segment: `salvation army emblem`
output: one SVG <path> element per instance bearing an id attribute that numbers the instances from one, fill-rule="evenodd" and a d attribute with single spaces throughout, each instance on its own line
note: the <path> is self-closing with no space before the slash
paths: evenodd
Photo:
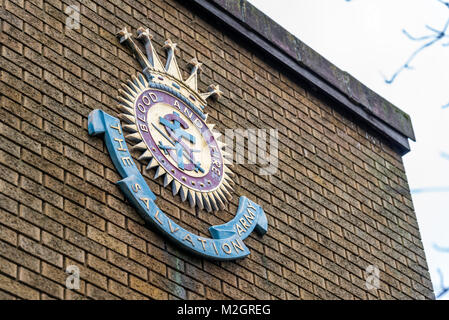
<path id="1" fill-rule="evenodd" d="M 180 194 L 182 201 L 188 200 L 192 207 L 197 206 L 208 211 L 222 209 L 231 197 L 232 172 L 228 167 L 222 151 L 223 145 L 218 140 L 219 133 L 212 130 L 213 126 L 206 122 L 207 116 L 204 112 L 207 98 L 221 94 L 217 86 L 211 86 L 209 92 L 199 94 L 197 80 L 201 65 L 195 58 L 191 62 L 191 75 L 184 82 L 175 55 L 176 44 L 168 40 L 164 43 L 168 56 L 165 68 L 153 47 L 148 29 L 139 28 L 137 33 L 145 48 L 146 58 L 133 41 L 130 35 L 125 28 L 119 33 L 120 43 L 126 43 L 136 55 L 142 66 L 145 77 L 141 75 L 124 85 L 119 100 L 120 117 L 126 124 L 122 128 L 129 133 L 125 138 L 137 144 L 133 148 L 143 152 L 138 160 L 147 162 L 146 170 L 155 169 L 155 178 L 163 177 L 165 186 L 171 185 L 173 195 Z"/>
<path id="2" fill-rule="evenodd" d="M 133 143 L 131 148 L 140 152 L 138 160 L 145 165 L 145 170 L 154 171 L 154 180 L 163 177 L 164 187 L 170 187 L 174 196 L 179 195 L 182 201 L 189 201 L 190 205 L 209 212 L 225 209 L 225 205 L 231 198 L 233 172 L 227 167 L 230 163 L 225 157 L 224 144 L 218 140 L 220 134 L 213 130 L 213 125 L 206 122 L 208 116 L 205 112 L 207 99 L 221 95 L 218 85 L 210 85 L 206 93 L 200 93 L 198 89 L 198 74 L 202 65 L 195 58 L 190 61 L 191 73 L 184 81 L 175 56 L 176 45 L 167 39 L 164 48 L 167 52 L 167 60 L 164 66 L 154 48 L 149 30 L 141 28 L 137 30 L 137 39 L 141 41 L 145 54 L 134 41 L 131 34 L 125 28 L 118 33 L 119 42 L 127 45 L 135 55 L 143 70 L 143 74 L 139 74 L 123 84 L 118 101 L 119 119 L 99 110 L 94 110 L 89 116 L 89 134 L 93 135 L 104 134 L 106 144 L 113 162 L 123 179 L 117 183 L 131 203 L 136 207 L 143 218 L 185 248 L 198 254 L 212 259 L 227 260 L 242 258 L 250 253 L 243 241 L 254 229 L 262 236 L 267 230 L 267 219 L 261 207 L 246 197 L 240 197 L 238 210 L 234 219 L 223 225 L 210 227 L 211 238 L 200 237 L 179 226 L 159 209 L 155 203 L 156 197 L 148 186 L 130 155 L 126 141 Z"/>

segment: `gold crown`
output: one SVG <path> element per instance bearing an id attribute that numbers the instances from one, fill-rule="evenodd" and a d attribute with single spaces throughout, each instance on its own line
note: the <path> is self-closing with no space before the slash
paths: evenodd
<path id="1" fill-rule="evenodd" d="M 128 80 L 126 84 L 122 84 L 124 90 L 120 90 L 118 110 L 122 112 L 119 116 L 125 123 L 122 128 L 129 133 L 126 138 L 134 143 L 133 149 L 141 152 L 138 161 L 148 161 L 146 170 L 156 169 L 154 179 L 163 177 L 165 187 L 171 184 L 173 195 L 180 194 L 182 201 L 189 200 L 191 207 L 197 206 L 201 209 L 205 208 L 208 211 L 224 209 L 226 204 L 232 197 L 230 193 L 234 190 L 231 185 L 233 172 L 226 166 L 232 164 L 225 158 L 226 154 L 222 149 L 226 145 L 217 139 L 222 135 L 213 129 L 214 124 L 206 124 L 216 140 L 221 152 L 223 161 L 223 174 L 221 183 L 214 191 L 202 192 L 194 189 L 173 178 L 171 174 L 164 169 L 148 148 L 137 128 L 134 108 L 134 104 L 139 94 L 149 87 L 158 85 L 168 88 L 178 95 L 183 97 L 197 114 L 206 122 L 207 114 L 203 113 L 208 98 L 220 97 L 222 93 L 217 85 L 210 85 L 207 92 L 201 94 L 198 89 L 198 74 L 201 70 L 201 65 L 195 57 L 190 62 L 191 72 L 187 79 L 183 80 L 175 55 L 176 44 L 169 39 L 165 41 L 163 48 L 167 51 L 167 60 L 164 67 L 152 43 L 152 37 L 147 29 L 141 27 L 137 31 L 137 39 L 144 45 L 146 56 L 142 53 L 141 49 L 135 44 L 130 33 L 124 27 L 117 35 L 121 43 L 127 45 L 135 55 L 143 70 L 144 78 L 141 74 L 132 77 L 132 81 Z"/>
<path id="2" fill-rule="evenodd" d="M 214 97 L 219 98 L 222 94 L 219 85 L 211 84 L 208 88 L 208 92 L 200 93 L 198 90 L 198 75 L 201 70 L 202 63 L 199 62 L 195 57 L 188 63 L 191 68 L 191 72 L 187 79 L 184 81 L 176 59 L 175 52 L 177 44 L 168 39 L 165 42 L 163 47 L 167 52 L 167 60 L 164 67 L 152 43 L 152 36 L 149 32 L 149 30 L 142 27 L 138 28 L 137 33 L 137 38 L 144 46 L 146 55 L 144 55 L 138 46 L 134 43 L 131 33 L 125 27 L 117 33 L 121 44 L 125 43 L 132 51 L 136 56 L 142 68 L 143 72 L 149 81 L 158 82 L 158 75 L 169 75 L 173 80 L 182 82 L 186 86 L 191 89 L 192 93 L 204 104 L 200 106 L 203 110 L 208 98 Z"/>

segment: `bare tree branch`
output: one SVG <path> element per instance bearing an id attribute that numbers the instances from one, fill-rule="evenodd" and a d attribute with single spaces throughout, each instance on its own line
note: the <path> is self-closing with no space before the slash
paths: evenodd
<path id="1" fill-rule="evenodd" d="M 418 37 L 413 36 L 405 30 L 403 30 L 404 35 L 413 41 L 420 42 L 424 41 L 424 43 L 413 52 L 402 66 L 388 79 L 384 77 L 386 83 L 391 85 L 401 72 L 407 69 L 413 69 L 410 65 L 413 60 L 424 50 L 441 41 L 442 39 L 449 38 L 449 34 L 447 34 L 449 25 L 449 18 L 441 30 L 436 29 L 427 25 L 424 27 L 433 33 L 431 34 Z M 440 279 L 439 293 L 436 294 L 436 298 L 439 299 L 449 292 L 449 286 L 446 287 L 444 283 L 444 277 L 442 272 L 438 267 L 437 271 L 439 275 Z M 435 187 L 429 188 L 411 189 L 412 194 L 428 192 L 449 192 L 449 187 Z M 441 247 L 436 244 L 433 244 L 434 249 L 441 252 L 449 252 L 449 247 Z M 449 9 L 449 1 L 437 0 L 440 3 L 444 5 Z M 440 156 L 448 160 L 449 160 L 449 154 L 442 152 Z M 441 107 L 444 108 L 449 108 L 449 103 Z M 443 46 L 449 46 L 449 42 L 441 44 Z M 347 2 L 351 2 L 351 0 L 344 0 Z"/>
<path id="2" fill-rule="evenodd" d="M 448 292 L 449 292 L 449 287 L 445 287 L 444 283 L 444 279 L 442 271 L 438 268 L 437 271 L 439 275 L 440 279 L 440 290 L 441 290 L 437 295 L 436 297 L 437 299 L 440 298 Z"/>
<path id="3" fill-rule="evenodd" d="M 445 286 L 444 281 L 444 277 L 442 272 L 440 268 L 438 268 L 437 271 L 439 275 L 440 279 L 440 291 L 436 296 L 437 299 L 441 298 L 444 295 L 449 292 L 449 286 Z M 438 251 L 445 252 L 449 252 L 449 248 L 444 248 L 439 246 L 435 244 L 433 244 L 433 247 Z"/>
<path id="4" fill-rule="evenodd" d="M 449 252 L 449 248 L 440 247 L 439 245 L 435 244 L 433 244 L 434 249 L 441 252 Z"/>
<path id="5" fill-rule="evenodd" d="M 410 65 L 412 61 L 416 58 L 416 56 L 420 53 L 425 49 L 435 44 L 445 38 L 448 38 L 447 30 L 449 26 L 449 18 L 441 30 L 436 29 L 427 25 L 425 27 L 435 34 L 426 35 L 419 37 L 415 37 L 411 35 L 404 29 L 403 32 L 410 40 L 420 42 L 420 41 L 429 40 L 419 47 L 413 52 L 402 66 L 393 74 L 391 78 L 385 80 L 386 83 L 391 84 L 397 77 L 400 73 L 406 69 L 412 69 Z M 439 2 L 445 4 L 445 6 L 449 8 L 449 3 L 439 0 Z M 448 43 L 442 45 L 448 45 Z"/>
<path id="6" fill-rule="evenodd" d="M 449 192 L 449 187 L 431 187 L 427 188 L 421 188 L 411 189 L 411 194 L 428 193 L 446 192 Z"/>
<path id="7" fill-rule="evenodd" d="M 447 7 L 449 8 L 449 2 L 440 0 L 437 1 L 443 4 Z"/>

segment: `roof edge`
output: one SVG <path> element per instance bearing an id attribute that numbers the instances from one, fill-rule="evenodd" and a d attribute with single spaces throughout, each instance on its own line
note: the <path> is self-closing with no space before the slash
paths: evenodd
<path id="1" fill-rule="evenodd" d="M 304 79 L 323 91 L 327 95 L 338 101 L 353 114 L 366 121 L 369 125 L 382 134 L 396 146 L 401 156 L 411 150 L 407 138 L 415 140 L 415 137 L 410 116 L 364 85 L 348 73 L 339 69 L 315 51 L 306 45 L 281 26 L 258 9 L 245 0 L 177 0 L 185 5 L 186 2 L 196 5 L 211 15 L 228 28 L 237 33 L 250 43 L 258 47 Z"/>

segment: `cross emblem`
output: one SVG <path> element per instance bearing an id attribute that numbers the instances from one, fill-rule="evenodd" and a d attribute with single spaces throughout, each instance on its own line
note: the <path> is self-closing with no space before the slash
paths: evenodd
<path id="1" fill-rule="evenodd" d="M 198 152 L 201 150 L 192 149 L 186 145 L 183 139 L 187 139 L 191 143 L 196 144 L 196 137 L 184 130 L 189 128 L 188 124 L 183 120 L 182 120 L 177 112 L 173 112 L 172 114 L 168 114 L 163 117 L 159 117 L 159 123 L 165 127 L 168 136 L 153 124 L 154 127 L 169 141 L 172 146 L 163 144 L 162 141 L 159 141 L 159 147 L 165 154 L 169 154 L 176 162 L 180 170 L 192 170 L 204 172 L 200 162 L 194 160 L 194 152 Z M 184 163 L 184 155 L 190 162 L 189 164 Z"/>

